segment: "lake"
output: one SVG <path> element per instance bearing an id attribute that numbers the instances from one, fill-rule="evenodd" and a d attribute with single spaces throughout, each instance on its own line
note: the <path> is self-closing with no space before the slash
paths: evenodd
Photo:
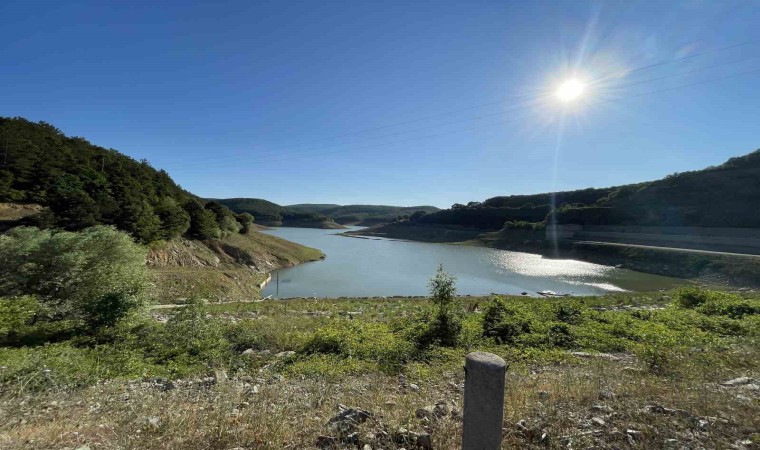
<path id="1" fill-rule="evenodd" d="M 326 260 L 306 263 L 279 271 L 279 295 L 277 295 L 277 273 L 272 273 L 273 278 L 263 291 L 262 296 L 272 295 L 279 298 L 302 297 L 360 297 L 428 294 L 427 282 L 434 274 L 439 264 L 443 264 L 445 271 L 456 275 L 458 294 L 484 295 L 492 293 L 537 295 L 537 291 L 549 290 L 576 295 L 596 295 L 614 291 L 642 291 L 674 287 L 680 281 L 675 279 L 574 260 L 547 259 L 540 255 L 470 246 L 402 241 L 372 237 L 368 239 L 339 236 L 344 230 L 330 230 L 303 228 L 277 228 L 263 232 L 322 250 L 326 255 Z"/>

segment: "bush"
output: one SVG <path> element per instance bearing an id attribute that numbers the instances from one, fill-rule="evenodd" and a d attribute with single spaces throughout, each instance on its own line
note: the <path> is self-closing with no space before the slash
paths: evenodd
<path id="1" fill-rule="evenodd" d="M 321 328 L 310 335 L 298 352 L 307 355 L 335 355 L 344 358 L 366 359 L 378 363 L 383 370 L 390 371 L 398 370 L 413 354 L 413 349 L 407 340 L 396 334 L 385 324 L 373 323 L 363 323 L 352 321 L 342 321 L 332 325 Z"/>
<path id="2" fill-rule="evenodd" d="M 418 347 L 425 348 L 430 345 L 435 344 L 446 347 L 457 347 L 462 328 L 461 311 L 453 308 L 456 292 L 456 277 L 445 272 L 442 265 L 439 265 L 437 272 L 429 281 L 429 287 L 432 301 L 436 309 L 434 318 L 424 317 L 420 318 L 423 328 L 417 332 L 416 340 Z"/>
<path id="3" fill-rule="evenodd" d="M 92 331 L 99 328 L 112 326 L 142 305 L 145 298 L 148 277 L 145 265 L 145 249 L 132 241 L 130 236 L 111 227 L 97 226 L 77 233 L 64 231 L 56 232 L 27 227 L 15 228 L 0 237 L 0 295 L 11 297 L 11 303 L 26 295 L 35 295 L 41 304 L 35 319 L 44 321 L 71 320 Z"/>
<path id="4" fill-rule="evenodd" d="M 694 309 L 699 312 L 706 315 L 728 316 L 735 319 L 739 319 L 745 316 L 757 315 L 760 314 L 760 301 L 754 300 L 745 300 L 739 296 L 727 293 L 707 290 L 703 290 L 698 288 L 683 288 L 678 291 L 674 304 L 682 308 Z"/>
<path id="5" fill-rule="evenodd" d="M 483 336 L 494 339 L 500 343 L 514 343 L 516 338 L 523 334 L 531 333 L 531 321 L 522 312 L 510 307 L 503 299 L 496 297 L 486 306 L 483 318 Z"/>

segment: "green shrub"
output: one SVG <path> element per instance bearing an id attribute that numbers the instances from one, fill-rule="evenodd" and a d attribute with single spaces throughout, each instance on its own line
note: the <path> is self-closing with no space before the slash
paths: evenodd
<path id="1" fill-rule="evenodd" d="M 112 326 L 143 304 L 148 283 L 148 277 L 145 265 L 145 249 L 134 242 L 130 236 L 111 227 L 97 226 L 78 232 L 56 232 L 28 227 L 15 228 L 0 237 L 0 295 L 11 297 L 35 295 L 42 306 L 36 320 L 71 320 L 92 331 L 102 327 Z"/>
<path id="2" fill-rule="evenodd" d="M 306 355 L 334 355 L 346 358 L 375 361 L 383 370 L 396 371 L 408 360 L 414 356 L 414 348 L 409 342 L 401 336 L 396 334 L 386 324 L 351 321 L 338 321 L 333 325 L 322 327 L 311 334 L 299 350 L 299 353 Z"/>
<path id="3" fill-rule="evenodd" d="M 678 290 L 675 297 L 674 303 L 679 307 L 693 309 L 709 301 L 712 302 L 720 302 L 727 299 L 736 298 L 733 295 L 721 292 L 705 290 L 695 287 L 685 287 Z"/>
<path id="4" fill-rule="evenodd" d="M 556 322 L 551 324 L 548 331 L 549 343 L 552 347 L 566 348 L 573 348 L 575 345 L 575 339 L 569 327 L 566 323 Z"/>
<path id="5" fill-rule="evenodd" d="M 427 325 L 425 329 L 421 330 L 417 336 L 417 343 L 420 348 L 425 348 L 433 344 L 449 347 L 457 346 L 462 328 L 461 311 L 455 308 L 456 282 L 456 277 L 445 272 L 440 264 L 436 273 L 430 280 L 429 285 L 431 300 L 436 308 L 435 315 L 432 319 L 423 318 L 421 322 Z"/>
<path id="6" fill-rule="evenodd" d="M 500 343 L 514 343 L 516 338 L 521 335 L 531 333 L 531 320 L 520 311 L 515 308 L 508 306 L 506 300 L 496 297 L 486 306 L 483 317 L 483 336 L 494 339 Z"/>
<path id="7" fill-rule="evenodd" d="M 569 324 L 578 324 L 581 320 L 582 310 L 577 304 L 567 303 L 562 303 L 554 307 L 554 315 L 556 320 Z"/>

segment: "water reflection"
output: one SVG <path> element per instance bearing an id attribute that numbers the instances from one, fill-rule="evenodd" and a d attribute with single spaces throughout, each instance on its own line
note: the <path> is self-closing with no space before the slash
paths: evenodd
<path id="1" fill-rule="evenodd" d="M 611 291 L 634 290 L 650 290 L 675 286 L 677 280 L 573 260 L 551 259 L 532 254 L 458 245 L 434 244 L 383 239 L 360 239 L 338 236 L 339 230 L 328 230 L 293 228 L 280 228 L 266 232 L 286 239 L 321 249 L 328 257 L 323 261 L 304 264 L 280 271 L 279 297 L 312 297 L 422 295 L 427 294 L 427 281 L 441 263 L 447 271 L 456 274 L 458 291 L 462 294 L 481 295 L 492 293 L 531 294 L 544 290 L 581 295 L 600 294 Z M 264 290 L 264 295 L 276 295 L 276 283 L 270 283 Z"/>

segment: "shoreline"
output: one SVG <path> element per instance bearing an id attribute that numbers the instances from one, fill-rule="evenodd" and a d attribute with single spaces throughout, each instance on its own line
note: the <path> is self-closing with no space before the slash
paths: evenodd
<path id="1" fill-rule="evenodd" d="M 368 236 L 377 238 L 457 245 L 467 245 L 534 254 L 550 259 L 572 259 L 649 274 L 670 277 L 706 285 L 760 288 L 760 256 L 732 254 L 711 254 L 671 248 L 643 247 L 567 241 L 560 241 L 555 247 L 546 241 L 543 230 L 495 230 L 451 228 L 436 226 L 425 226 L 393 223 L 339 234 L 348 237 Z"/>

